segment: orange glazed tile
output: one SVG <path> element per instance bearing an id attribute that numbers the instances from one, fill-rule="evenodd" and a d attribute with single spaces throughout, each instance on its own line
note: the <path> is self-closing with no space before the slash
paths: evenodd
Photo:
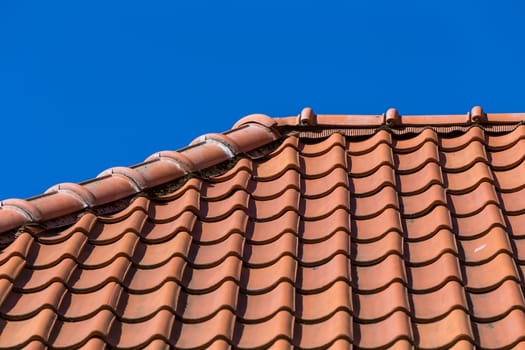
<path id="1" fill-rule="evenodd" d="M 98 178 L 78 184 L 58 184 L 37 198 L 0 201 L 0 348 L 178 349 L 328 349 L 505 349 L 525 347 L 525 301 L 523 291 L 525 267 L 525 133 L 525 114 L 491 114 L 476 106 L 468 113 L 443 116 L 405 116 L 391 108 L 383 115 L 321 115 L 306 107 L 299 115 L 280 119 L 261 115 L 247 116 L 226 133 L 204 135 L 182 150 L 159 152 L 131 168 L 119 167 L 104 171 Z"/>
<path id="2" fill-rule="evenodd" d="M 74 232 L 70 238 L 65 241 L 50 245 L 44 244 L 34 243 L 31 248 L 28 259 L 29 263 L 34 267 L 42 269 L 43 268 L 55 265 L 61 260 L 67 257 L 73 259 L 77 260 L 83 247 L 87 240 L 85 234 L 78 232 Z"/>
<path id="3" fill-rule="evenodd" d="M 373 149 L 377 147 L 380 143 L 384 143 L 388 145 L 392 144 L 392 135 L 384 130 L 381 130 L 365 140 L 357 141 L 351 141 L 353 140 L 348 141 L 348 152 L 353 155 L 357 155 L 369 153 Z"/>
<path id="4" fill-rule="evenodd" d="M 258 323 L 244 323 L 236 322 L 233 338 L 240 348 L 269 348 L 277 339 L 282 338 L 291 340 L 293 336 L 293 329 L 294 325 L 293 320 L 293 316 L 287 311 L 280 311 L 268 320 Z"/>
<path id="5" fill-rule="evenodd" d="M 204 245 L 196 244 L 191 247 L 188 256 L 188 260 L 193 267 L 202 269 L 205 268 L 209 268 L 218 265 L 229 256 L 234 256 L 242 258 L 244 239 L 239 233 L 234 233 L 226 237 L 225 240 L 212 245 Z M 185 256 L 185 252 L 181 252 L 180 255 Z"/>
<path id="6" fill-rule="evenodd" d="M 116 312 L 119 299 L 121 297 L 123 288 L 115 282 L 109 282 L 101 288 L 93 291 L 90 293 L 65 293 L 61 303 L 59 311 L 61 315 L 71 320 L 85 319 L 87 316 L 91 316 L 104 308 Z"/>
<path id="7" fill-rule="evenodd" d="M 28 350 L 42 350 L 46 349 L 46 346 L 42 342 L 37 340 L 38 341 L 32 341 L 28 344 L 22 347 L 21 348 L 21 349 Z M 99 347 L 99 349 L 103 349 L 103 347 Z"/>
<path id="8" fill-rule="evenodd" d="M 87 269 L 77 268 L 71 277 L 71 287 L 76 291 L 84 291 L 99 288 L 110 281 L 123 281 L 131 264 L 127 258 L 123 257 L 118 257 L 112 262 L 110 264 L 100 268 L 94 269 Z"/>
<path id="9" fill-rule="evenodd" d="M 303 213 L 303 217 L 308 220 L 312 220 L 318 218 L 326 217 L 329 213 L 333 212 L 337 208 L 345 208 L 345 209 L 349 207 L 349 194 L 347 188 L 342 186 L 338 186 L 330 193 L 323 197 L 319 198 L 311 199 L 302 201 L 304 210 Z"/>
<path id="10" fill-rule="evenodd" d="M 45 244 L 52 244 L 60 242 L 69 239 L 70 236 L 76 232 L 81 232 L 87 234 L 93 232 L 95 224 L 97 220 L 97 216 L 91 213 L 87 212 L 78 218 L 78 221 L 70 227 L 58 232 L 54 232 L 50 233 L 44 231 L 38 235 L 38 241 Z"/>
<path id="11" fill-rule="evenodd" d="M 438 163 L 432 162 L 427 162 L 422 168 L 415 172 L 407 174 L 399 174 L 398 177 L 397 185 L 399 192 L 404 195 L 410 195 L 420 193 L 422 192 L 432 185 L 437 184 L 444 185 L 443 174 Z"/>
<path id="12" fill-rule="evenodd" d="M 424 192 L 418 194 L 414 194 L 409 196 L 401 196 L 400 199 L 403 215 L 406 217 L 413 217 L 420 216 L 429 211 L 433 207 L 437 205 L 446 205 L 445 191 L 440 184 L 433 184 L 427 188 Z"/>
<path id="13" fill-rule="evenodd" d="M 472 339 L 459 339 L 459 340 L 454 343 L 454 344 L 449 346 L 448 349 L 455 350 L 474 350 L 475 348 L 474 344 Z"/>
<path id="14" fill-rule="evenodd" d="M 472 307 L 472 314 L 473 318 L 480 322 L 487 322 L 496 319 L 500 319 L 514 308 L 525 309 L 524 299 L 519 284 L 512 280 L 507 280 L 500 284 L 496 289 L 480 293 L 469 293 L 469 297 Z"/>
<path id="15" fill-rule="evenodd" d="M 121 293 L 118 304 L 115 308 L 122 320 L 130 322 L 134 322 L 148 318 L 149 318 L 163 308 L 174 312 L 177 308 L 176 301 L 180 296 L 180 287 L 175 281 L 167 281 L 156 289 L 145 293 Z"/>
<path id="16" fill-rule="evenodd" d="M 376 148 L 372 149 L 369 153 L 361 155 L 353 155 L 349 157 L 348 164 L 349 172 L 351 176 L 360 177 L 368 175 L 372 173 L 377 170 L 380 166 L 384 165 L 388 165 L 393 166 L 394 162 L 393 158 L 392 151 L 389 145 L 382 143 L 380 143 Z"/>
<path id="17" fill-rule="evenodd" d="M 223 199 L 235 191 L 245 189 L 251 177 L 251 175 L 246 169 L 242 169 L 237 172 L 229 179 L 223 182 L 215 183 L 204 183 L 201 189 L 201 198 L 210 201 Z"/>
<path id="18" fill-rule="evenodd" d="M 338 133 L 334 133 L 324 140 L 314 143 L 310 144 L 306 143 L 302 143 L 298 144 L 298 148 L 303 156 L 314 157 L 323 155 L 332 149 L 332 148 L 337 146 L 344 147 L 346 146 L 346 140 L 343 135 Z"/>
<path id="19" fill-rule="evenodd" d="M 436 144 L 432 142 L 427 142 L 422 144 L 419 148 L 409 153 L 397 153 L 394 157 L 395 164 L 396 166 L 396 170 L 401 173 L 412 173 L 423 167 L 426 163 L 430 162 L 434 162 L 438 163 L 440 158 L 439 157 L 438 148 Z"/>
<path id="20" fill-rule="evenodd" d="M 410 280 L 412 281 L 411 286 L 412 289 L 419 292 L 429 292 L 441 287 L 450 281 L 456 281 L 461 282 L 461 274 L 459 270 L 459 260 L 455 254 L 447 253 L 440 256 L 436 261 L 429 264 L 410 268 L 409 270 Z"/>
<path id="21" fill-rule="evenodd" d="M 443 151 L 458 151 L 464 148 L 474 141 L 482 142 L 486 144 L 486 138 L 488 138 L 490 144 L 491 137 L 484 133 L 483 129 L 476 127 L 472 127 L 463 134 L 453 137 L 444 137 L 440 138 L 440 146 Z"/>
<path id="22" fill-rule="evenodd" d="M 291 313 L 294 311 L 294 305 L 296 302 L 296 292 L 294 286 L 287 281 L 285 281 L 278 284 L 272 289 L 259 294 L 250 294 L 242 293 L 238 295 L 237 306 L 237 317 L 244 322 L 248 323 L 252 323 L 256 321 L 262 321 L 271 318 L 279 311 L 286 310 Z M 204 304 L 203 309 L 207 308 Z"/>
<path id="23" fill-rule="evenodd" d="M 239 209 L 232 212 L 228 217 L 221 221 L 209 222 L 201 221 L 197 221 L 192 225 L 187 227 L 193 227 L 191 237 L 197 242 L 204 244 L 212 244 L 225 239 L 228 236 L 236 232 L 240 233 L 245 231 L 245 228 L 248 222 L 248 217 L 246 212 L 240 209 Z"/>
<path id="24" fill-rule="evenodd" d="M 449 209 L 443 205 L 437 205 L 428 212 L 420 216 L 404 220 L 405 229 L 408 239 L 413 240 L 420 240 L 425 239 L 436 233 L 438 231 L 442 229 L 447 229 L 452 230 L 453 225 L 452 224 Z"/>
<path id="25" fill-rule="evenodd" d="M 356 196 L 365 196 L 370 195 L 377 192 L 385 186 L 393 186 L 396 184 L 395 175 L 394 171 L 390 165 L 384 165 L 379 167 L 376 171 L 369 175 L 368 176 L 351 178 L 349 182 L 350 189 L 352 193 Z"/>
<path id="26" fill-rule="evenodd" d="M 247 186 L 250 192 L 252 197 L 257 200 L 262 200 L 273 199 L 279 196 L 284 192 L 292 188 L 297 191 L 301 191 L 301 184 L 300 173 L 294 169 L 290 169 L 282 174 L 281 176 L 271 181 L 251 181 Z M 323 190 L 327 190 L 324 187 Z"/>
<path id="27" fill-rule="evenodd" d="M 192 294 L 181 292 L 178 299 L 177 312 L 183 320 L 194 322 L 204 320 L 210 318 L 223 309 L 228 309 L 234 312 L 237 298 L 239 297 L 239 289 L 237 285 L 228 279 L 216 289 L 204 294 Z M 172 300 L 178 295 L 171 293 L 165 295 L 166 300 Z"/>
<path id="28" fill-rule="evenodd" d="M 112 328 L 111 332 L 108 336 L 109 343 L 115 347 L 122 348 L 141 347 L 150 342 L 154 338 L 168 334 L 172 331 L 175 318 L 173 314 L 166 310 L 160 310 L 154 317 L 139 323 L 136 322 L 130 323 L 115 321 Z M 148 332 L 143 332 L 146 328 Z"/>
<path id="29" fill-rule="evenodd" d="M 283 144 L 280 152 L 273 155 L 265 162 L 259 162 L 254 164 L 254 175 L 256 180 L 261 181 L 268 181 L 280 177 L 287 169 L 295 169 L 300 172 L 302 170 L 299 164 L 299 155 L 297 150 L 292 146 Z"/>
<path id="30" fill-rule="evenodd" d="M 448 171 L 459 171 L 464 170 L 468 168 L 476 162 L 487 162 L 487 155 L 485 151 L 485 146 L 482 142 L 478 141 L 474 141 L 469 143 L 463 148 L 459 150 L 455 151 L 442 152 L 444 160 L 443 163 L 443 167 Z"/>
<path id="31" fill-rule="evenodd" d="M 364 197 L 353 197 L 351 204 L 351 214 L 357 219 L 361 219 L 375 217 L 387 207 L 399 209 L 397 193 L 393 187 L 388 186 L 384 187 L 378 192 L 370 196 Z"/>
<path id="32" fill-rule="evenodd" d="M 402 311 L 397 311 L 385 319 L 372 323 L 354 323 L 353 335 L 355 345 L 362 348 L 387 348 L 402 340 L 412 340 L 412 334 L 409 317 Z"/>
<path id="33" fill-rule="evenodd" d="M 397 311 L 402 311 L 406 313 L 410 313 L 410 305 L 408 299 L 408 293 L 406 288 L 401 282 L 396 282 L 387 286 L 386 288 L 375 293 L 365 293 L 361 294 L 357 293 L 353 294 L 354 299 L 353 303 L 354 307 L 354 317 L 360 321 L 367 322 L 377 321 L 385 318 Z"/>
<path id="34" fill-rule="evenodd" d="M 345 230 L 346 232 L 350 232 L 349 212 L 347 208 L 336 208 L 325 217 L 313 219 L 314 220 L 304 220 L 300 222 L 294 222 L 298 227 L 296 230 L 303 241 L 312 243 L 325 240 L 339 230 Z"/>
<path id="35" fill-rule="evenodd" d="M 0 303 L 2 303 L 3 304 L 10 295 L 11 292 L 13 288 L 13 283 L 9 280 L 4 278 L 0 278 Z M 11 304 L 6 307 L 11 307 Z"/>
<path id="36" fill-rule="evenodd" d="M 523 264 L 524 261 L 525 263 L 525 239 L 521 238 L 517 239 L 516 238 L 512 240 L 512 243 L 515 248 L 515 258 L 517 259 L 518 263 Z"/>
<path id="37" fill-rule="evenodd" d="M 345 311 L 339 311 L 326 320 L 314 323 L 305 323 L 295 322 L 294 339 L 294 344 L 300 348 L 306 348 L 306 349 L 327 347 L 327 345 L 331 344 L 338 339 L 346 339 L 350 341 L 352 338 L 351 317 L 349 313 Z"/>
<path id="38" fill-rule="evenodd" d="M 20 347 L 29 343 L 33 339 L 31 338 L 49 339 L 51 330 L 57 317 L 55 313 L 50 309 L 44 309 L 32 317 L 26 319 L 13 321 L 4 319 L 0 322 L 0 328 L 2 336 L 0 339 L 0 348 L 11 348 Z"/>
<path id="39" fill-rule="evenodd" d="M 480 337 L 479 343 L 480 347 L 489 348 L 511 348 L 517 344 L 522 340 L 525 333 L 525 317 L 524 312 L 520 309 L 516 310 L 513 310 L 507 315 L 503 319 L 491 322 L 474 322 L 473 327 Z"/>
<path id="40" fill-rule="evenodd" d="M 189 232 L 196 223 L 196 213 L 189 211 L 185 211 L 178 218 L 165 222 L 156 222 L 146 221 L 140 233 L 141 238 L 148 243 L 152 243 L 165 241 L 183 231 Z"/>
<path id="41" fill-rule="evenodd" d="M 346 281 L 336 281 L 325 290 L 315 294 L 297 294 L 295 302 L 296 308 L 296 317 L 300 320 L 310 324 L 317 320 L 325 319 L 330 315 L 334 314 L 338 310 L 345 310 L 349 313 L 351 313 L 353 309 L 351 297 L 351 288 Z"/>
<path id="42" fill-rule="evenodd" d="M 183 195 L 175 200 L 167 202 L 155 202 L 148 206 L 148 216 L 153 219 L 157 222 L 161 222 L 170 221 L 179 216 L 185 211 L 190 210 L 199 211 L 199 191 L 193 188 L 189 188 L 188 190 L 183 193 Z"/>
<path id="43" fill-rule="evenodd" d="M 506 213 L 511 215 L 513 214 L 517 214 L 525 212 L 525 188 L 512 192 L 502 193 L 500 195 L 503 208 Z"/>
<path id="44" fill-rule="evenodd" d="M 461 283 L 452 279 L 451 281 L 447 283 L 437 290 L 425 293 L 414 293 L 410 295 L 411 300 L 413 307 L 413 314 L 416 320 L 423 323 L 436 321 L 448 315 L 452 310 L 457 309 L 468 311 L 469 308 L 463 287 Z"/>
<path id="45" fill-rule="evenodd" d="M 253 201 L 250 203 L 249 216 L 260 220 L 270 220 L 279 217 L 286 211 L 291 210 L 295 210 L 298 208 L 300 199 L 300 193 L 296 190 L 292 188 L 282 193 L 281 196 L 271 200 Z M 247 208 L 248 204 L 244 207 Z"/>
<path id="46" fill-rule="evenodd" d="M 249 198 L 249 194 L 243 190 L 239 190 L 234 192 L 231 196 L 219 201 L 209 201 L 211 202 L 203 201 L 200 204 L 200 213 L 199 213 L 201 217 L 206 217 L 210 220 L 216 221 L 228 216 L 233 210 L 240 209 L 244 209 L 248 208 Z"/>
<path id="47" fill-rule="evenodd" d="M 187 285 L 188 291 L 197 292 L 208 291 L 217 287 L 221 283 L 228 279 L 238 280 L 241 272 L 241 262 L 239 258 L 235 256 L 230 256 L 225 259 L 223 263 L 215 267 L 202 269 L 192 269 L 192 271 L 184 275 L 183 283 Z M 180 259 L 175 258 L 171 260 L 176 262 L 177 270 L 182 264 Z M 146 275 L 148 271 L 144 269 L 144 278 L 147 278 Z M 162 274 L 159 276 L 164 276 L 167 274 Z M 191 276 L 191 281 L 187 281 Z M 140 282 L 137 279 L 137 284 Z M 180 273 L 178 269 L 177 274 Z"/>
<path id="48" fill-rule="evenodd" d="M 436 232 L 435 234 L 430 236 L 423 240 L 410 241 L 406 246 L 405 253 L 409 258 L 410 263 L 414 266 L 418 266 L 427 265 L 438 259 L 442 255 L 446 253 L 451 253 L 457 256 L 459 255 L 454 235 L 449 229 L 443 229 Z"/>
<path id="49" fill-rule="evenodd" d="M 510 235 L 517 237 L 525 237 L 525 212 L 524 214 L 512 215 L 507 215 L 506 218 L 508 225 L 507 229 L 508 229 Z"/>
<path id="50" fill-rule="evenodd" d="M 502 170 L 509 169 L 516 166 L 523 161 L 525 148 L 525 139 L 520 139 L 518 142 L 507 149 L 490 153 L 491 161 L 491 165 L 493 169 L 498 170 Z"/>
<path id="51" fill-rule="evenodd" d="M 464 193 L 472 191 L 481 181 L 493 182 L 493 176 L 487 164 L 483 162 L 475 162 L 472 166 L 465 170 L 457 173 L 455 172 L 449 172 L 444 174 L 446 175 L 445 179 L 448 191 L 455 194 Z"/>
<path id="52" fill-rule="evenodd" d="M 337 254 L 349 254 L 349 244 L 350 238 L 348 232 L 343 230 L 339 230 L 328 236 L 326 240 L 313 243 L 307 241 L 303 241 L 302 248 L 302 253 L 298 257 L 300 260 L 301 264 L 310 266 L 315 265 L 321 265 L 322 263 L 327 261 Z"/>
<path id="53" fill-rule="evenodd" d="M 296 249 L 297 243 L 297 236 L 290 232 L 286 232 L 276 240 L 265 244 L 246 244 L 244 247 L 244 262 L 251 267 L 259 267 L 271 265 L 284 255 L 288 255 L 292 257 L 297 257 L 297 253 Z M 236 243 L 238 243 L 237 249 L 231 249 L 231 251 L 235 251 L 242 252 L 242 241 L 237 238 Z M 215 248 L 214 246 L 209 246 L 211 250 Z M 226 249 L 222 249 L 223 253 Z M 235 235 L 238 237 L 243 238 L 237 235 Z"/>
<path id="54" fill-rule="evenodd" d="M 306 198 L 317 198 L 325 196 L 329 193 L 333 191 L 336 187 L 341 186 L 348 188 L 348 175 L 345 169 L 340 167 L 336 167 L 338 168 L 334 168 L 332 172 L 321 178 L 310 178 L 312 179 L 305 178 L 301 179 L 302 194 Z"/>
<path id="55" fill-rule="evenodd" d="M 350 272 L 348 267 L 349 261 L 346 255 L 338 254 L 324 264 L 315 266 L 302 266 L 298 269 L 297 284 L 297 288 L 303 293 L 317 293 L 326 288 L 337 280 L 350 281 Z"/>
<path id="56" fill-rule="evenodd" d="M 389 255 L 382 261 L 374 265 L 366 266 L 352 266 L 353 269 L 352 274 L 352 279 L 359 292 L 367 293 L 376 292 L 394 282 L 406 283 L 407 280 L 405 267 L 402 258 L 397 255 Z"/>
<path id="57" fill-rule="evenodd" d="M 233 317 L 224 311 L 213 319 L 207 322 L 192 324 L 180 323 L 175 321 L 171 330 L 172 334 L 171 348 L 180 349 L 210 348 L 211 349 L 228 349 L 230 348 L 221 338 L 231 339 L 233 318 Z"/>
<path id="58" fill-rule="evenodd" d="M 523 179 L 525 175 L 525 161 L 522 161 L 520 164 L 513 168 L 506 170 L 494 170 L 494 179 L 497 187 L 503 192 L 509 192 L 518 190 L 523 187 L 523 182 L 520 180 Z"/>
<path id="59" fill-rule="evenodd" d="M 489 182 L 485 181 L 481 182 L 470 192 L 458 194 L 449 194 L 449 197 L 451 210 L 454 215 L 463 217 L 472 215 L 488 204 L 498 204 L 498 198 L 493 184 Z"/>
<path id="60" fill-rule="evenodd" d="M 296 278 L 297 263 L 295 259 L 287 255 L 285 255 L 274 263 L 273 265 L 259 268 L 243 268 L 241 279 L 241 287 L 246 293 L 255 294 L 263 293 L 275 287 L 279 283 L 284 281 L 293 283 Z"/>
<path id="61" fill-rule="evenodd" d="M 417 135 L 411 138 L 405 139 L 395 139 L 394 146 L 396 153 L 409 153 L 418 149 L 425 143 L 432 142 L 437 145 L 438 143 L 438 136 L 434 130 L 428 129 L 424 129 Z"/>
<path id="62" fill-rule="evenodd" d="M 148 267 L 155 267 L 164 264 L 174 256 L 187 257 L 189 251 L 192 238 L 188 232 L 181 231 L 172 236 L 169 240 L 152 244 L 140 242 L 135 249 L 134 261 L 138 266 L 147 268 Z"/>
<path id="63" fill-rule="evenodd" d="M 496 226 L 492 228 L 485 234 L 476 239 L 460 240 L 459 244 L 463 253 L 464 258 L 467 263 L 476 265 L 489 260 L 500 253 L 507 253 L 510 257 L 513 253 L 513 251 L 507 234 L 503 228 L 499 226 Z"/>
<path id="64" fill-rule="evenodd" d="M 312 157 L 304 156 L 301 158 L 301 162 L 302 174 L 307 178 L 318 178 L 326 175 L 332 172 L 335 167 L 339 167 L 346 168 L 346 154 L 344 148 L 339 146 L 334 146 L 336 147 L 331 148 L 328 152 L 321 157 Z"/>
<path id="65" fill-rule="evenodd" d="M 497 225 L 498 226 L 505 227 L 505 220 L 499 207 L 494 204 L 489 203 L 479 211 L 469 216 L 461 217 L 456 217 L 457 230 L 460 237 L 473 238 L 485 233 L 491 228 Z"/>
<path id="66" fill-rule="evenodd" d="M 134 232 L 126 232 L 118 241 L 107 244 L 94 246 L 89 244 L 85 246 L 80 257 L 77 259 L 82 266 L 94 268 L 106 265 L 119 256 L 123 256 L 130 259 L 134 256 L 135 249 L 139 241 L 139 237 Z"/>
<path id="67" fill-rule="evenodd" d="M 59 282 L 54 282 L 49 287 L 34 293 L 21 293 L 15 291 L 9 294 L 9 295 L 2 305 L 0 311 L 2 314 L 14 319 L 20 319 L 27 318 L 30 314 L 35 313 L 44 308 L 49 308 L 53 310 L 57 310 L 65 293 L 65 288 L 63 284 Z"/>
<path id="68" fill-rule="evenodd" d="M 71 347 L 80 346 L 92 337 L 97 335 L 105 338 L 109 334 L 111 327 L 115 320 L 115 316 L 108 310 L 102 310 L 94 315 L 94 316 L 85 320 L 72 322 L 66 321 L 58 321 L 51 336 L 54 346 L 59 347 Z"/>
<path id="69" fill-rule="evenodd" d="M 396 254 L 403 257 L 403 237 L 396 231 L 391 231 L 376 241 L 362 243 L 358 242 L 353 243 L 351 247 L 352 251 L 351 252 L 355 260 L 354 261 L 356 265 L 368 265 L 375 264 L 382 260 L 387 256 L 391 254 Z"/>
<path id="70" fill-rule="evenodd" d="M 428 323 L 416 323 L 416 329 L 418 336 L 418 342 L 421 348 L 432 349 L 448 347 L 461 339 L 473 339 L 472 332 L 468 315 L 462 310 L 453 310 L 444 318 L 434 322 Z"/>
<path id="71" fill-rule="evenodd" d="M 105 222 L 102 220 L 94 226 L 93 231 L 94 234 L 90 236 L 90 240 L 102 244 L 118 241 L 126 232 L 131 232 L 140 233 L 147 219 L 147 214 L 141 210 L 135 210 L 127 217 L 122 219 L 122 221 L 112 222 Z"/>
<path id="72" fill-rule="evenodd" d="M 473 292 L 482 292 L 494 288 L 505 280 L 510 279 L 519 280 L 517 269 L 512 258 L 508 255 L 504 253 L 500 253 L 489 261 L 480 265 L 465 265 L 465 271 L 466 287 Z"/>
<path id="73" fill-rule="evenodd" d="M 510 147 L 516 143 L 521 139 L 525 138 L 525 128 L 522 124 L 514 130 L 508 133 L 501 135 L 487 135 L 487 139 L 486 143 L 488 147 L 492 150 L 499 150 L 506 149 Z"/>
<path id="74" fill-rule="evenodd" d="M 23 269 L 25 264 L 25 260 L 21 257 L 17 255 L 11 257 L 3 263 L 0 267 L 0 279 L 6 279 L 12 282 L 17 280 L 22 273 L 22 278 L 31 273 L 28 271 Z"/>
<path id="75" fill-rule="evenodd" d="M 76 267 L 75 261 L 71 259 L 66 258 L 54 266 L 43 270 L 32 270 L 28 268 L 24 269 L 14 283 L 14 287 L 25 292 L 32 292 L 40 290 L 47 287 L 54 282 L 59 282 L 66 283 L 73 274 Z"/>
<path id="76" fill-rule="evenodd" d="M 31 247 L 32 247 L 34 239 L 30 234 L 26 232 L 22 232 L 14 242 L 6 248 L 0 251 L 0 265 L 2 265 L 13 256 L 17 255 L 23 258 L 27 258 Z"/>
<path id="77" fill-rule="evenodd" d="M 398 210 L 393 208 L 386 208 L 380 215 L 369 218 L 352 220 L 352 233 L 356 241 L 371 241 L 379 239 L 392 230 L 397 230 L 402 234 L 402 224 L 400 214 Z"/>

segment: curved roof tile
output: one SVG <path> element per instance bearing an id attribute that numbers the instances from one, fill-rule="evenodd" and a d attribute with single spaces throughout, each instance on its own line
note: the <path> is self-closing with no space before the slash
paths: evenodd
<path id="1" fill-rule="evenodd" d="M 0 347 L 19 348 L 26 346 L 64 348 L 91 346 L 98 348 L 138 348 L 158 346 L 197 349 L 210 347 L 250 349 L 271 347 L 317 349 L 329 347 L 383 349 L 391 346 L 440 349 L 458 346 L 500 349 L 523 345 L 525 324 L 524 272 L 525 268 L 525 201 L 521 199 L 525 186 L 524 114 L 491 114 L 476 106 L 466 114 L 434 116 L 403 116 L 395 108 L 378 115 L 322 115 L 306 107 L 296 116 L 277 118 L 256 114 L 245 117 L 224 133 L 202 135 L 181 150 L 157 152 L 136 166 L 108 168 L 91 181 L 57 184 L 38 197 L 2 201 L 0 210 Z"/>

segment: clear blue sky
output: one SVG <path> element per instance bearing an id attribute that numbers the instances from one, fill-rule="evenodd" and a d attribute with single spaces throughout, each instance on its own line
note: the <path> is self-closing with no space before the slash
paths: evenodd
<path id="1" fill-rule="evenodd" d="M 242 115 L 264 113 L 273 116 L 296 115 L 304 106 L 311 106 L 319 113 L 381 113 L 391 106 L 405 114 L 464 113 L 477 103 L 490 112 L 525 112 L 525 28 L 525 3 L 521 1 L 226 1 L 171 1 L 162 2 L 106 1 L 0 1 L 0 137 L 1 145 L 0 198 L 24 198 L 41 193 L 58 182 L 77 182 L 94 177 L 106 168 L 139 163 L 156 151 L 181 148 L 202 133 L 227 131 Z"/>

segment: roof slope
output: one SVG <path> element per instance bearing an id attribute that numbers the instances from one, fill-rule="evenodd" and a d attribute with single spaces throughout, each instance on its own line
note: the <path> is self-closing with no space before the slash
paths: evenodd
<path id="1" fill-rule="evenodd" d="M 109 169 L 96 179 L 80 184 L 63 184 L 53 187 L 47 194 L 26 200 L 6 200 L 0 207 L 0 237 L 4 247 L 0 253 L 0 348 L 42 347 L 67 348 L 82 346 L 129 348 L 157 347 L 254 349 L 272 347 L 313 349 L 326 347 L 379 349 L 392 346 L 437 349 L 455 347 L 499 349 L 525 344 L 524 270 L 525 266 L 525 130 L 523 114 L 486 114 L 477 106 L 469 114 L 448 116 L 399 116 L 395 109 L 379 116 L 317 115 L 307 108 L 297 117 L 275 118 L 255 114 L 238 122 L 230 132 L 199 137 L 190 147 L 176 152 L 160 152 L 135 167 Z"/>

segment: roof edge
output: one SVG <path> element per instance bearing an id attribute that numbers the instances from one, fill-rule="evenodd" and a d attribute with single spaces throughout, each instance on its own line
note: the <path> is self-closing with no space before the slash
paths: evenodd
<path id="1" fill-rule="evenodd" d="M 479 106 L 474 106 L 468 113 L 464 114 L 430 115 L 401 115 L 396 108 L 389 108 L 385 113 L 373 115 L 351 115 L 329 114 L 317 114 L 309 107 L 303 109 L 299 115 L 294 117 L 274 118 L 277 127 L 296 127 L 307 126 L 330 127 L 353 128 L 382 127 L 380 126 L 399 127 L 424 126 L 448 126 L 452 125 L 461 126 L 466 126 L 474 124 L 515 124 L 525 121 L 525 113 L 487 113 Z"/>
<path id="2" fill-rule="evenodd" d="M 241 119 L 229 130 L 223 133 L 203 135 L 197 138 L 188 146 L 177 151 L 164 151 L 153 154 L 142 163 L 128 167 L 116 167 L 105 170 L 95 178 L 78 184 L 64 183 L 53 186 L 41 195 L 26 199 L 8 199 L 0 202 L 0 234 L 15 230 L 24 225 L 38 223 L 59 218 L 89 208 L 99 207 L 183 177 L 190 173 L 197 172 L 276 141 L 286 129 L 300 130 L 311 126 L 329 129 L 340 129 L 365 128 L 373 131 L 380 127 L 399 128 L 415 126 L 440 126 L 457 125 L 464 126 L 480 124 L 517 124 L 525 121 L 525 113 L 486 114 L 481 107 L 475 106 L 467 114 L 451 115 L 401 116 L 394 107 L 379 115 L 316 115 L 312 108 L 304 108 L 297 116 L 278 118 L 273 118 L 263 114 L 252 114 Z"/>
<path id="3" fill-rule="evenodd" d="M 255 121 L 247 120 L 240 125 L 221 134 L 207 134 L 196 139 L 188 146 L 177 151 L 166 151 L 158 152 L 150 156 L 142 163 L 128 167 L 116 167 L 105 170 L 95 178 L 77 184 L 71 183 L 65 183 L 54 185 L 43 194 L 26 199 L 9 199 L 0 201 L 0 234 L 14 230 L 26 224 L 34 224 L 58 218 L 88 208 L 98 207 L 136 194 L 182 177 L 190 173 L 197 172 L 233 158 L 242 153 L 246 153 L 279 139 L 281 135 L 276 127 Z M 273 118 L 263 116 L 269 120 Z"/>

